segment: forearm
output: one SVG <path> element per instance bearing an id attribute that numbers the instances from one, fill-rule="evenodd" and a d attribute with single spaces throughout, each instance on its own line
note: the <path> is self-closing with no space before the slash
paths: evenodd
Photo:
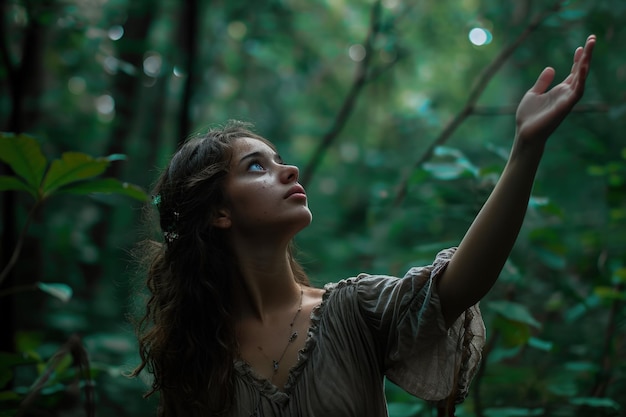
<path id="1" fill-rule="evenodd" d="M 526 211 L 535 176 L 543 151 L 543 146 L 535 146 L 527 149 L 514 149 L 497 185 L 462 240 L 458 249 L 440 280 L 438 286 L 444 317 L 449 326 L 466 309 L 477 302 L 486 294 L 496 281 L 508 257 L 521 228 Z"/>
<path id="2" fill-rule="evenodd" d="M 443 314 L 447 324 L 451 325 L 463 311 L 480 300 L 489 290 L 497 279 L 517 237 L 523 221 L 537 168 L 541 158 L 545 142 L 582 96 L 596 39 L 593 34 L 587 38 L 584 48 L 577 48 L 574 54 L 574 62 L 570 74 L 559 84 L 547 91 L 554 78 L 555 70 L 549 67 L 544 69 L 533 86 L 523 97 L 516 112 L 516 137 L 509 161 L 493 192 L 466 234 L 438 284 Z"/>

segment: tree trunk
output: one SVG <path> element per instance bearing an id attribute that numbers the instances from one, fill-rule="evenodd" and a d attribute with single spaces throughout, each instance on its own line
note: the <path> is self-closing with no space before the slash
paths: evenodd
<path id="1" fill-rule="evenodd" d="M 45 33 L 46 27 L 39 23 L 36 10 L 28 9 L 28 22 L 24 32 L 24 40 L 21 50 L 21 62 L 13 62 L 9 49 L 10 38 L 6 26 L 7 18 L 5 14 L 7 5 L 4 0 L 0 4 L 0 44 L 2 59 L 8 75 L 8 86 L 11 105 L 10 115 L 4 129 L 9 132 L 20 133 L 28 130 L 35 124 L 39 114 L 38 101 L 42 90 L 43 80 L 43 56 Z M 0 256 L 2 267 L 7 264 L 16 245 L 18 224 L 16 223 L 18 197 L 15 192 L 8 191 L 3 194 L 2 207 L 2 216 L 3 228 L 1 241 L 2 245 Z M 15 299 L 14 295 L 4 296 L 0 303 L 0 315 L 3 319 L 3 331 L 0 340 L 0 351 L 15 351 L 15 335 L 17 328 L 17 318 L 15 308 Z M 6 290 L 18 284 L 17 274 L 14 269 L 9 274 L 0 287 L 0 291 Z M 2 175 L 9 175 L 13 174 L 8 166 L 2 164 L 0 170 Z M 36 271 L 35 275 L 30 275 L 30 281 L 36 281 L 41 271 Z M 31 265 L 39 266 L 41 262 L 34 261 Z M 37 246 L 34 251 L 36 257 L 39 252 Z"/>

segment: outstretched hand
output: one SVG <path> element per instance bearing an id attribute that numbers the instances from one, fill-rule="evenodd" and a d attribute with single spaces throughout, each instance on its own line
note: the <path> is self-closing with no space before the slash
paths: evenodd
<path id="1" fill-rule="evenodd" d="M 547 91 L 555 76 L 555 71 L 552 67 L 545 68 L 539 76 L 535 84 L 523 97 L 518 107 L 516 115 L 517 133 L 517 138 L 522 144 L 529 143 L 544 143 L 550 135 L 559 125 L 578 101 L 582 97 L 596 39 L 595 35 L 590 35 L 587 39 L 585 46 L 577 48 L 574 54 L 574 61 L 570 74 L 559 84 Z"/>

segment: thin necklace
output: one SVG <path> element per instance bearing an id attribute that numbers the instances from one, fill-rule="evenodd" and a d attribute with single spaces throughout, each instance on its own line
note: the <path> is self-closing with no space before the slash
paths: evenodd
<path id="1" fill-rule="evenodd" d="M 299 305 L 297 310 L 292 320 L 289 325 L 290 327 L 290 334 L 287 343 L 280 356 L 277 360 L 272 358 L 273 374 L 271 380 L 278 372 L 280 364 L 284 357 L 290 345 L 296 340 L 298 336 L 298 332 L 293 330 L 294 325 L 302 309 L 303 295 L 303 289 L 300 284 L 300 296 Z M 261 346 L 257 346 L 258 350 L 267 358 L 270 359 L 265 354 Z"/>

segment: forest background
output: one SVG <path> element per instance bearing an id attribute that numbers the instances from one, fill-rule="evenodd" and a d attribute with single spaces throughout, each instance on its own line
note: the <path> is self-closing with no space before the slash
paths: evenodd
<path id="1" fill-rule="evenodd" d="M 545 66 L 554 66 L 559 82 L 570 70 L 573 51 L 592 32 L 599 37 L 585 96 L 550 140 L 538 176 L 523 230 L 497 285 L 481 304 L 489 332 L 484 359 L 467 401 L 457 409 L 458 416 L 616 416 L 626 411 L 626 138 L 626 3 L 622 0 L 539 1 L 277 0 L 269 1 L 79 0 L 1 0 L 0 5 L 0 94 L 2 175 L 2 274 L 0 293 L 0 415 L 65 416 L 153 416 L 157 399 L 142 399 L 150 378 L 129 379 L 124 375 L 138 363 L 137 346 L 130 318 L 142 313 L 142 278 L 137 276 L 130 251 L 143 237 L 160 235 L 143 222 L 151 184 L 179 143 L 189 136 L 232 118 L 253 122 L 257 132 L 275 142 L 286 160 L 301 167 L 301 180 L 307 188 L 314 222 L 296 239 L 304 265 L 316 285 L 367 272 L 401 275 L 411 265 L 429 264 L 438 250 L 457 244 L 491 190 L 504 165 L 513 138 L 515 105 Z M 433 407 L 387 383 L 391 417 L 432 416 Z"/>

